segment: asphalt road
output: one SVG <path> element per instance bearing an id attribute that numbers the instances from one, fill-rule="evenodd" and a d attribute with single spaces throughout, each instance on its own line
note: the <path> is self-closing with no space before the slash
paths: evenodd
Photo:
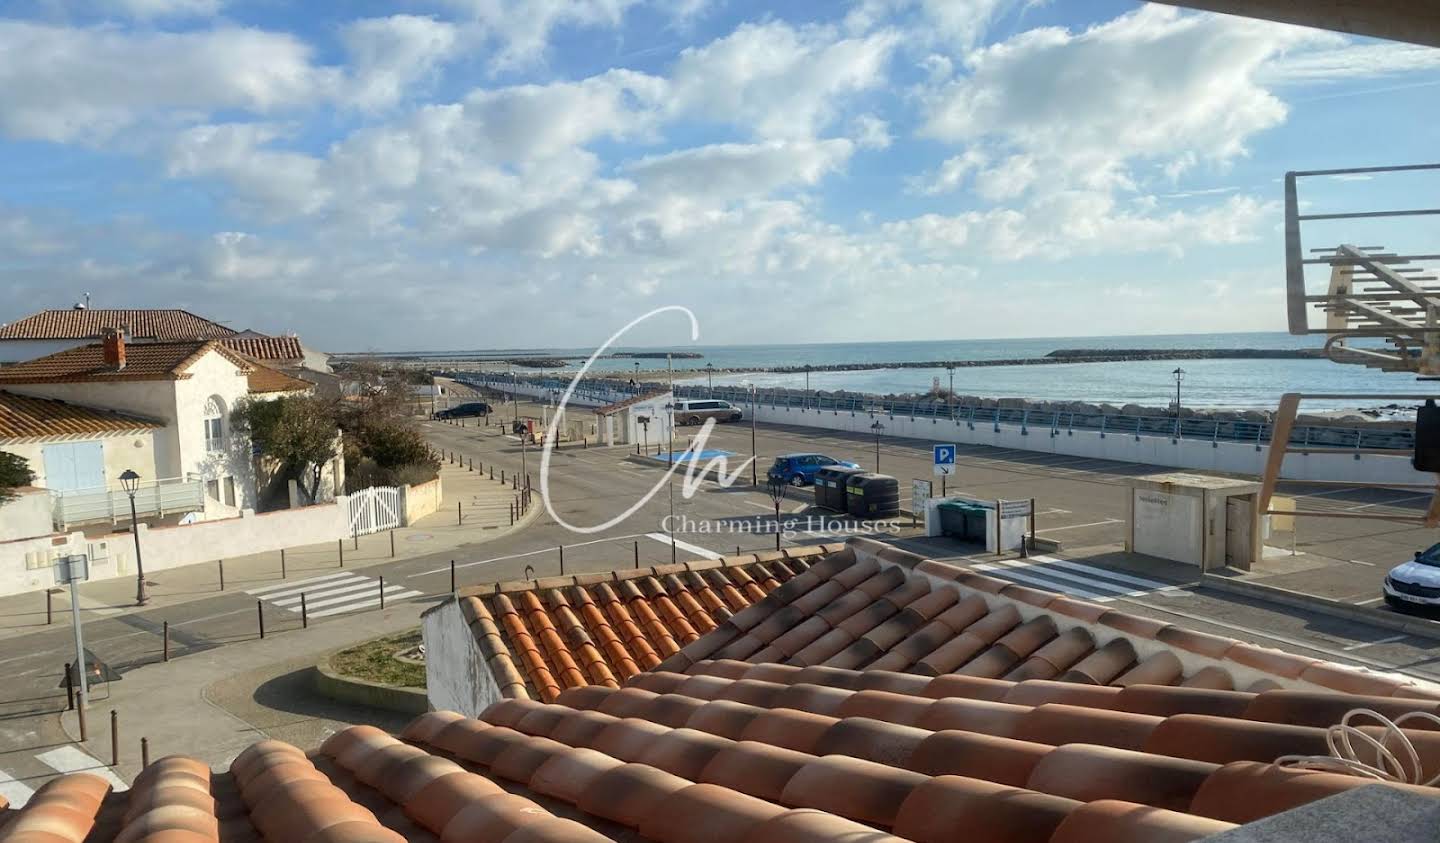
<path id="1" fill-rule="evenodd" d="M 423 593 L 412 601 L 417 614 L 449 591 L 450 559 L 456 560 L 458 586 L 560 573 L 562 544 L 565 573 L 603 571 L 630 564 L 647 566 L 671 561 L 672 550 L 664 529 L 667 514 L 751 531 L 678 534 L 677 558 L 774 547 L 772 501 L 764 489 L 741 484 L 728 489 L 706 481 L 691 498 L 683 494 L 679 477 L 667 488 L 662 463 L 636 461 L 633 448 L 567 447 L 551 455 L 549 495 L 553 510 L 585 533 L 563 527 L 546 511 L 522 530 L 450 552 L 384 563 L 359 571 Z M 1130 611 L 1322 658 L 1408 672 L 1440 681 L 1434 641 L 1196 588 L 1184 566 L 1137 566 L 1114 552 L 1122 538 L 1126 478 L 1162 468 L 980 447 L 962 447 L 952 488 L 987 498 L 1036 498 L 1037 534 L 1063 541 L 1062 561 L 1086 548 L 1084 563 L 1095 573 L 1147 584 L 1110 599 Z M 86 646 L 116 674 L 160 658 L 162 622 L 169 621 L 172 659 L 257 638 L 255 597 L 233 590 L 158 609 L 102 615 L 86 612 Z M 0 659 L 0 769 L 6 769 L 6 756 L 67 742 L 56 715 L 66 705 L 59 668 L 74 652 L 68 623 L 5 640 Z M 512 472 L 525 468 L 539 491 L 541 461 L 536 450 L 491 429 L 426 422 L 426 432 L 437 446 Z M 874 469 L 877 450 L 873 438 L 779 426 L 762 426 L 755 431 L 761 479 L 774 454 L 817 450 Z M 898 478 L 907 498 L 910 477 L 932 477 L 928 442 L 880 439 L 879 469 Z M 944 540 L 918 538 L 911 529 L 895 541 L 918 552 L 968 565 L 994 565 L 978 548 Z M 805 532 L 804 513 L 810 499 L 808 490 L 798 490 L 782 503 L 796 545 L 832 539 L 833 531 Z M 709 445 L 744 455 L 751 451 L 752 428 L 742 424 L 717 427 Z M 269 635 L 303 635 L 297 614 L 267 604 L 266 624 Z M 1365 506 L 1365 497 L 1330 494 L 1336 506 Z M 1048 570 L 1037 566 L 1013 571 L 1018 577 Z M 599 527 L 632 507 L 636 510 L 613 525 Z M 1053 566 L 1055 562 L 1027 560 L 1028 565 Z"/>

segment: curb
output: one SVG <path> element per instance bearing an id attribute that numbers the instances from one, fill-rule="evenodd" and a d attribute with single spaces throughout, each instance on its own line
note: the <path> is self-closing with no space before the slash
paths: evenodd
<path id="1" fill-rule="evenodd" d="M 422 715 L 430 709 L 426 692 L 419 689 L 387 686 L 344 676 L 331 669 L 328 656 L 315 664 L 315 692 L 335 701 L 372 707 L 407 714 Z"/>
<path id="2" fill-rule="evenodd" d="M 1274 586 L 1217 576 L 1212 574 L 1202 574 L 1200 588 L 1207 588 L 1312 611 L 1343 619 L 1361 622 L 1413 635 L 1440 640 L 1440 623 L 1395 613 L 1382 611 Z"/>

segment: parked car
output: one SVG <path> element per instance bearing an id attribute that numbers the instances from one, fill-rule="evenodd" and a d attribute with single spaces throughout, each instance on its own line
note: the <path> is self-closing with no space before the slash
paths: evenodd
<path id="1" fill-rule="evenodd" d="M 812 485 L 817 472 L 824 468 L 835 466 L 859 468 L 857 463 L 837 459 L 817 453 L 796 453 L 777 457 L 767 473 L 768 478 L 797 486 Z"/>
<path id="2" fill-rule="evenodd" d="M 715 418 L 719 423 L 739 421 L 742 417 L 742 411 L 727 401 L 719 400 L 682 400 L 675 401 L 674 416 L 677 425 L 701 425 L 706 419 Z"/>
<path id="3" fill-rule="evenodd" d="M 1390 571 L 1383 582 L 1382 589 L 1385 602 L 1391 607 L 1401 611 L 1418 608 L 1440 608 L 1440 544 L 1435 544 L 1424 551 L 1415 553 L 1414 559 L 1397 566 Z"/>
<path id="4" fill-rule="evenodd" d="M 491 405 L 483 402 L 468 402 L 434 412 L 434 418 L 438 420 L 488 416 L 492 411 Z"/>

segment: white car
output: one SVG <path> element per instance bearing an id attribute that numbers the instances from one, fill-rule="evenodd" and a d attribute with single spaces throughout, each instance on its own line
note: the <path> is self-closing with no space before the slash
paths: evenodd
<path id="1" fill-rule="evenodd" d="M 1423 607 L 1440 607 L 1440 543 L 1422 552 L 1417 552 L 1413 560 L 1397 566 L 1388 573 L 1382 587 L 1385 601 L 1392 607 L 1400 610 Z"/>

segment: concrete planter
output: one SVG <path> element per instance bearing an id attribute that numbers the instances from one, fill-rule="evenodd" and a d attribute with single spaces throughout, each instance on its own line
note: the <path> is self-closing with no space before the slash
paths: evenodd
<path id="1" fill-rule="evenodd" d="M 372 707 L 409 714 L 420 715 L 430 710 L 424 689 L 387 686 L 341 675 L 332 668 L 327 657 L 316 664 L 315 688 L 320 694 L 336 701 Z"/>

